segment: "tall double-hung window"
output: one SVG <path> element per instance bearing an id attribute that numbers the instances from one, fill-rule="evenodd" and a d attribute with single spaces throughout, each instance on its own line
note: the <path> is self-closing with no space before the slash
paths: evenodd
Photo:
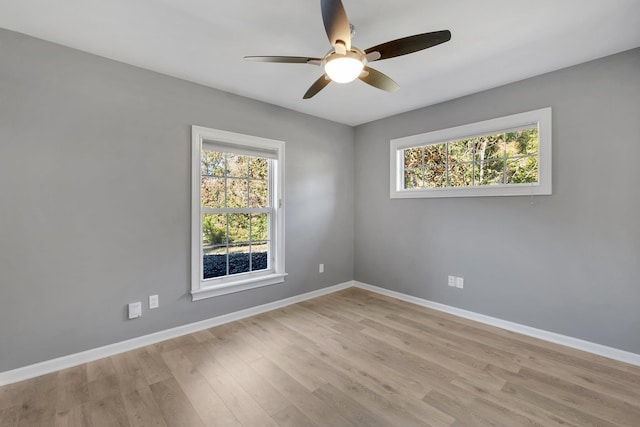
<path id="1" fill-rule="evenodd" d="M 192 297 L 196 300 L 283 282 L 284 278 L 283 191 L 284 142 L 194 126 L 192 126 Z"/>

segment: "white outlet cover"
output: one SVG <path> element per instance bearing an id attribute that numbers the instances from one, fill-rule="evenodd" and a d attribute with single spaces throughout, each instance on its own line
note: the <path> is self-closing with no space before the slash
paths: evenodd
<path id="1" fill-rule="evenodd" d="M 454 276 L 448 276 L 448 286 L 453 287 L 457 286 L 456 285 L 455 281 L 456 277 Z"/>
<path id="2" fill-rule="evenodd" d="M 319 273 L 323 273 L 324 271 L 324 264 L 319 264 Z"/>
<path id="3" fill-rule="evenodd" d="M 456 277 L 456 282 L 455 284 L 457 288 L 463 288 L 464 286 L 464 278 L 460 277 Z"/>
<path id="4" fill-rule="evenodd" d="M 150 309 L 154 309 L 159 307 L 159 300 L 158 295 L 153 295 L 149 296 L 149 307 Z"/>
<path id="5" fill-rule="evenodd" d="M 142 306 L 141 302 L 137 302 L 133 303 L 128 304 L 128 311 L 129 319 L 133 319 L 141 317 L 141 314 Z"/>

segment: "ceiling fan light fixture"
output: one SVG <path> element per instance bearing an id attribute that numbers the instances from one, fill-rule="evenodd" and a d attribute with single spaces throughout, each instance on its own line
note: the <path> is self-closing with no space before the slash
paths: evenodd
<path id="1" fill-rule="evenodd" d="M 325 59 L 324 64 L 324 70 L 331 80 L 337 83 L 348 83 L 356 79 L 361 73 L 365 65 L 364 55 L 355 51 L 350 51 L 342 55 L 334 52 L 329 54 Z"/>

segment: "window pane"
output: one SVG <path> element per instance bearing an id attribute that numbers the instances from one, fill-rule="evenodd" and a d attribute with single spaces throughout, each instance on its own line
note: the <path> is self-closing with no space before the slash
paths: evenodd
<path id="1" fill-rule="evenodd" d="M 465 139 L 467 140 L 453 141 L 448 143 L 448 156 L 449 154 L 448 162 L 468 162 L 473 161 L 474 147 L 474 139 Z"/>
<path id="2" fill-rule="evenodd" d="M 424 147 L 424 158 L 425 164 L 430 165 L 446 165 L 446 144 L 436 144 Z"/>
<path id="3" fill-rule="evenodd" d="M 476 163 L 474 172 L 475 176 L 475 185 L 495 185 L 504 183 L 504 160 L 491 160 L 493 161 L 488 161 Z"/>
<path id="4" fill-rule="evenodd" d="M 404 150 L 404 165 L 405 169 L 414 168 L 420 168 L 422 165 L 422 161 L 423 147 L 417 147 L 413 148 L 409 148 Z"/>
<path id="5" fill-rule="evenodd" d="M 227 275 L 227 249 L 225 245 L 224 247 L 215 248 L 207 252 L 203 252 L 203 279 L 223 276 Z"/>
<path id="6" fill-rule="evenodd" d="M 236 177 L 248 177 L 248 166 L 249 160 L 248 156 L 243 155 L 239 155 L 231 153 L 227 153 L 226 165 L 227 167 L 227 176 Z"/>
<path id="7" fill-rule="evenodd" d="M 251 234 L 250 239 L 252 242 L 259 241 L 265 241 L 269 239 L 268 232 L 268 219 L 269 215 L 265 213 L 266 214 L 251 214 Z"/>
<path id="8" fill-rule="evenodd" d="M 506 134 L 507 148 L 507 155 L 511 156 L 530 155 L 538 153 L 538 132 L 537 128 L 533 128 L 524 130 L 512 132 Z"/>
<path id="9" fill-rule="evenodd" d="M 227 214 L 204 214 L 202 221 L 202 230 L 203 234 L 202 238 L 203 244 L 203 248 L 205 251 L 210 247 L 216 245 L 225 244 L 227 241 Z"/>
<path id="10" fill-rule="evenodd" d="M 449 186 L 455 187 L 464 186 L 471 186 L 473 182 L 473 163 L 454 163 L 449 165 Z"/>
<path id="11" fill-rule="evenodd" d="M 446 166 L 434 166 L 432 167 L 427 167 L 425 170 L 425 186 L 428 188 L 433 188 L 442 187 L 446 186 Z"/>
<path id="12" fill-rule="evenodd" d="M 523 158 L 508 160 L 507 163 L 507 183 L 511 184 L 526 183 L 538 183 L 538 160 L 537 156 L 532 156 Z"/>
<path id="13" fill-rule="evenodd" d="M 249 208 L 263 208 L 269 206 L 268 187 L 267 181 L 260 181 L 252 180 L 248 182 L 250 187 L 249 202 Z"/>
<path id="14" fill-rule="evenodd" d="M 241 242 L 249 242 L 250 238 L 249 233 L 249 214 L 228 214 L 228 226 L 229 230 L 228 235 L 228 240 L 230 243 Z"/>
<path id="15" fill-rule="evenodd" d="M 251 157 L 249 165 L 249 176 L 254 179 L 258 179 L 265 180 L 268 178 L 268 169 L 269 163 L 267 158 L 261 158 Z"/>
<path id="16" fill-rule="evenodd" d="M 201 205 L 205 207 L 219 208 L 223 208 L 225 203 L 224 178 L 215 178 L 207 176 L 203 176 L 201 179 Z"/>
<path id="17" fill-rule="evenodd" d="M 489 159 L 500 159 L 505 157 L 505 151 L 504 134 L 500 133 L 501 134 L 489 135 L 475 138 L 475 161 L 481 161 Z"/>
<path id="18" fill-rule="evenodd" d="M 404 171 L 404 177 L 405 189 L 420 188 L 424 186 L 423 174 L 421 169 L 411 169 Z"/>
<path id="19" fill-rule="evenodd" d="M 213 151 L 203 150 L 201 156 L 201 175 L 207 175 L 224 176 L 224 153 Z"/>
<path id="20" fill-rule="evenodd" d="M 249 197 L 248 188 L 248 181 L 246 179 L 227 178 L 227 201 L 226 208 L 244 208 L 248 207 L 248 201 Z"/>
<path id="21" fill-rule="evenodd" d="M 229 274 L 235 274 L 249 272 L 250 270 L 250 246 L 247 244 L 240 245 L 229 245 Z"/>
<path id="22" fill-rule="evenodd" d="M 268 247 L 267 242 L 257 242 L 252 244 L 251 249 L 251 270 L 253 271 L 264 270 L 268 268 Z"/>

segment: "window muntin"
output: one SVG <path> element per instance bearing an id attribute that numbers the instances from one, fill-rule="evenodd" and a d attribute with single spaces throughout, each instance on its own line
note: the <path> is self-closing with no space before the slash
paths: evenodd
<path id="1" fill-rule="evenodd" d="M 286 274 L 284 270 L 284 233 L 283 186 L 284 146 L 283 142 L 200 127 L 192 126 L 192 297 L 196 300 L 282 282 Z"/>
<path id="2" fill-rule="evenodd" d="M 392 140 L 390 156 L 390 194 L 392 198 L 486 196 L 551 194 L 551 108 L 532 111 L 452 128 Z"/>

